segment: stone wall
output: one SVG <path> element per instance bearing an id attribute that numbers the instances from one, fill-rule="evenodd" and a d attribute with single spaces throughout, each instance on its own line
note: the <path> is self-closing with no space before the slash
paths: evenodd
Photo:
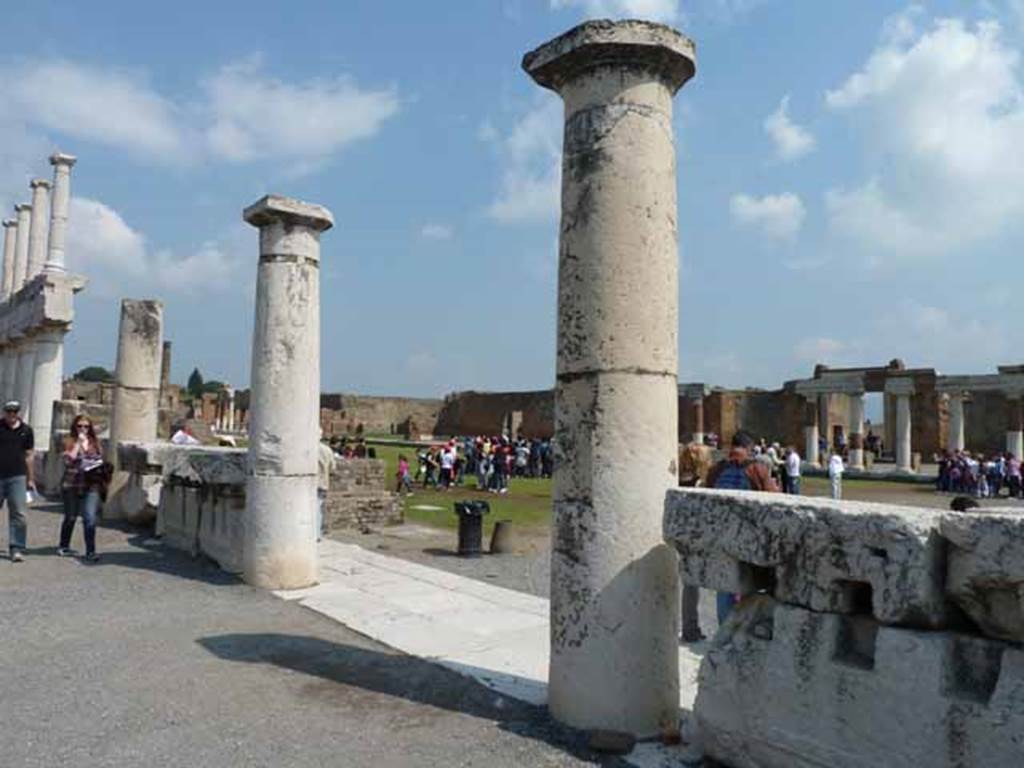
<path id="1" fill-rule="evenodd" d="M 437 399 L 368 396 L 334 393 L 321 395 L 321 427 L 325 437 L 357 434 L 396 435 L 417 438 L 423 435 L 436 435 L 436 423 L 444 401 Z"/>
<path id="2" fill-rule="evenodd" d="M 324 505 L 324 520 L 327 531 L 346 529 L 364 530 L 374 527 L 401 524 L 404 520 L 401 498 L 390 490 L 394 481 L 386 476 L 386 466 L 384 461 L 375 459 L 339 459 L 331 476 L 330 485 Z"/>
<path id="3" fill-rule="evenodd" d="M 1008 406 L 1006 397 L 1002 392 L 992 391 L 974 391 L 964 403 L 964 427 L 965 445 L 968 450 L 985 452 L 1002 451 L 1006 449 L 1007 410 Z"/>
<path id="4" fill-rule="evenodd" d="M 976 510 L 969 514 L 825 499 L 699 489 L 670 491 L 665 502 L 664 538 L 678 550 L 683 582 L 744 596 L 710 643 L 700 668 L 694 711 L 700 742 L 708 756 L 735 768 L 817 768 L 822 766 L 917 765 L 950 768 L 1018 765 L 1024 736 L 1024 519 L 1014 510 Z"/>
<path id="5" fill-rule="evenodd" d="M 550 438 L 553 434 L 554 418 L 554 401 L 553 390 L 543 391 L 493 393 L 468 391 L 447 396 L 438 419 L 436 435 L 455 435 L 500 434 L 506 431 L 510 420 L 519 419 L 514 414 L 521 413 L 520 430 L 524 437 Z"/>

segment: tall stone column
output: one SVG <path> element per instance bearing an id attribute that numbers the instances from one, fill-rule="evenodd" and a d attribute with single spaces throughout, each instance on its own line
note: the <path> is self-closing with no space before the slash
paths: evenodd
<path id="1" fill-rule="evenodd" d="M 12 294 L 20 291 L 26 281 L 28 261 L 31 219 L 32 205 L 23 203 L 15 206 L 17 218 L 17 232 L 15 244 L 15 253 L 14 270 L 12 286 Z"/>
<path id="2" fill-rule="evenodd" d="M 834 447 L 834 442 L 830 415 L 832 398 L 831 393 L 824 393 L 819 395 L 819 432 L 826 438 L 826 452 L 830 452 Z M 827 460 L 829 456 L 822 457 Z"/>
<path id="3" fill-rule="evenodd" d="M 34 179 L 29 183 L 32 190 L 32 208 L 28 247 L 29 251 L 25 282 L 31 281 L 34 277 L 42 272 L 46 257 L 49 207 L 48 203 L 50 182 L 44 179 Z"/>
<path id="4" fill-rule="evenodd" d="M 157 436 L 163 323 L 163 305 L 160 301 L 123 299 L 121 305 L 110 432 L 111 460 L 118 470 L 117 444 L 126 441 L 155 441 Z M 140 497 L 141 489 L 129 487 L 128 472 L 115 471 L 110 487 L 105 514 L 112 518 L 135 520 L 145 506 Z"/>
<path id="5" fill-rule="evenodd" d="M 6 301 L 11 297 L 14 277 L 17 228 L 17 219 L 7 219 L 2 222 L 4 229 L 3 260 L 2 285 L 0 283 L 0 300 Z"/>
<path id="6" fill-rule="evenodd" d="M 851 469 L 864 469 L 864 393 L 859 393 L 849 394 L 849 407 L 850 420 L 848 442 L 848 462 Z"/>
<path id="7" fill-rule="evenodd" d="M 674 93 L 695 73 L 694 45 L 675 30 L 649 22 L 586 22 L 524 56 L 523 67 L 538 84 L 561 94 L 565 107 L 559 263 L 557 373 L 555 400 L 556 473 L 554 478 L 549 706 L 556 719 L 578 728 L 620 730 L 644 737 L 678 730 L 678 559 L 663 541 L 661 524 L 666 490 L 677 485 L 678 266 L 676 168 L 672 118 Z"/>
<path id="8" fill-rule="evenodd" d="M 963 451 L 965 446 L 964 396 L 960 392 L 949 395 L 949 412 L 947 445 L 949 451 Z"/>
<path id="9" fill-rule="evenodd" d="M 171 355 L 172 349 L 172 343 L 169 341 L 164 341 L 162 345 L 159 401 L 162 407 L 169 391 L 170 385 Z"/>
<path id="10" fill-rule="evenodd" d="M 32 424 L 32 412 L 31 403 L 35 365 L 35 337 L 25 337 L 18 342 L 16 347 L 17 355 L 17 361 L 15 369 L 13 397 L 21 403 L 21 417 L 26 423 Z"/>
<path id="11" fill-rule="evenodd" d="M 805 438 L 805 461 L 813 465 L 819 465 L 819 409 L 818 396 L 814 395 L 807 398 L 805 407 L 806 419 L 804 430 Z"/>
<path id="12" fill-rule="evenodd" d="M 66 236 L 70 197 L 70 170 L 76 162 L 76 157 L 62 153 L 56 153 L 50 157 L 50 162 L 54 167 L 54 172 L 48 250 L 44 270 L 48 272 L 66 272 Z"/>
<path id="13" fill-rule="evenodd" d="M 913 378 L 891 378 L 885 382 L 885 392 L 886 398 L 895 398 L 895 427 L 893 431 L 895 442 L 896 466 L 897 471 L 906 473 L 913 472 L 912 457 L 912 432 L 911 399 L 915 392 Z"/>
<path id="14" fill-rule="evenodd" d="M 332 215 L 326 208 L 271 194 L 244 210 L 244 220 L 261 230 L 251 370 L 250 437 L 242 574 L 250 584 L 270 589 L 292 589 L 313 585 L 317 579 L 317 533 L 316 526 L 320 369 L 320 312 L 319 279 L 321 233 L 333 225 Z"/>
<path id="15" fill-rule="evenodd" d="M 14 339 L 9 339 L 10 343 L 4 350 L 4 365 L 0 373 L 0 400 L 5 402 L 16 397 L 16 381 L 19 357 L 18 340 Z"/>
<path id="16" fill-rule="evenodd" d="M 34 336 L 35 351 L 31 401 L 31 425 L 35 431 L 37 450 L 50 449 L 53 402 L 61 399 L 62 393 L 64 336 L 66 332 L 66 328 L 50 328 Z"/>
<path id="17" fill-rule="evenodd" d="M 1008 417 L 1006 441 L 1006 451 L 1013 454 L 1017 458 L 1021 458 L 1024 453 L 1024 418 L 1022 418 L 1022 392 L 1007 392 L 1007 413 Z"/>
<path id="18" fill-rule="evenodd" d="M 225 427 L 228 432 L 233 432 L 235 428 L 235 390 L 229 386 L 226 391 L 227 397 L 227 410 Z"/>

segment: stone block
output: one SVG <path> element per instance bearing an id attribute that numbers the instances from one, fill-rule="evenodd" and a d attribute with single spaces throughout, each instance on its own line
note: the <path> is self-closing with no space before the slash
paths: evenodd
<path id="1" fill-rule="evenodd" d="M 686 583 L 744 594 L 765 591 L 785 603 L 823 612 L 872 615 L 883 624 L 935 628 L 946 626 L 951 614 L 945 592 L 945 547 L 933 512 L 916 508 L 773 494 L 695 489 L 670 490 L 665 503 L 664 537 L 681 555 L 681 576 Z"/>
<path id="2" fill-rule="evenodd" d="M 940 532 L 949 541 L 946 589 L 951 600 L 966 612 L 985 635 L 1024 643 L 1024 519 L 1018 509 L 994 510 L 986 509 L 963 513 L 944 513 L 940 520 Z"/>
<path id="3" fill-rule="evenodd" d="M 917 766 L 932 768 L 1011 768 L 1020 765 L 1024 747 L 1024 654 L 1019 647 L 992 640 L 964 635 L 887 627 L 867 617 L 817 613 L 779 603 L 762 594 L 744 600 L 716 636 L 701 665 L 695 711 L 705 754 L 733 768 L 862 768 Z"/>

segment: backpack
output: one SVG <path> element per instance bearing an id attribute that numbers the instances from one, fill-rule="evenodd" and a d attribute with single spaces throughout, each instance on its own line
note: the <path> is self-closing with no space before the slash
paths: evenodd
<path id="1" fill-rule="evenodd" d="M 749 461 L 739 463 L 731 461 L 725 461 L 722 469 L 716 479 L 713 487 L 717 489 L 744 490 L 752 490 L 752 485 L 747 470 L 751 462 Z"/>

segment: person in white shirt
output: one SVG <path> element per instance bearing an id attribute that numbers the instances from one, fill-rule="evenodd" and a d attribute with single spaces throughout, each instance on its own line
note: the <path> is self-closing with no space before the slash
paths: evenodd
<path id="1" fill-rule="evenodd" d="M 193 436 L 190 426 L 182 425 L 172 436 L 170 440 L 172 444 L 181 445 L 199 445 L 201 441 Z"/>
<path id="2" fill-rule="evenodd" d="M 794 447 L 790 447 L 787 451 L 785 460 L 786 470 L 786 485 L 785 492 L 792 495 L 800 495 L 801 473 L 801 458 L 797 451 Z"/>
<path id="3" fill-rule="evenodd" d="M 831 487 L 832 499 L 841 499 L 842 491 L 842 477 L 844 470 L 844 466 L 842 458 L 836 453 L 833 452 L 829 460 L 828 469 Z"/>

